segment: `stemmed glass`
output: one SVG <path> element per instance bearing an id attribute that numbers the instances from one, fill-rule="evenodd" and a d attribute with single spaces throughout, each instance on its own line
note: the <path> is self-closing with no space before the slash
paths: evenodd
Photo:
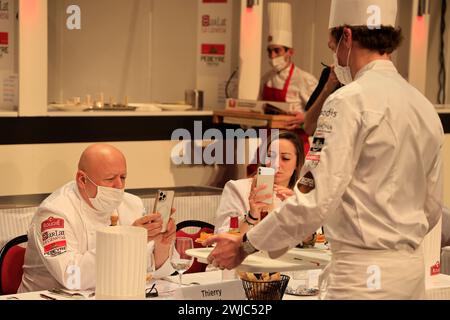
<path id="1" fill-rule="evenodd" d="M 178 272 L 179 278 L 179 288 L 182 284 L 182 275 L 185 271 L 189 269 L 193 262 L 193 257 L 186 254 L 186 251 L 194 248 L 193 242 L 191 238 L 183 237 L 177 237 L 174 241 L 173 249 L 170 262 L 173 268 Z"/>

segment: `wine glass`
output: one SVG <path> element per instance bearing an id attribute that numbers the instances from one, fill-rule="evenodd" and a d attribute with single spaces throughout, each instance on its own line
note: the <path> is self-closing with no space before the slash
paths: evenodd
<path id="1" fill-rule="evenodd" d="M 173 250 L 170 262 L 173 268 L 178 272 L 179 278 L 179 288 L 182 284 L 182 275 L 185 271 L 189 269 L 193 262 L 193 257 L 186 254 L 186 251 L 194 248 L 193 242 L 191 238 L 183 237 L 177 237 L 174 241 Z"/>

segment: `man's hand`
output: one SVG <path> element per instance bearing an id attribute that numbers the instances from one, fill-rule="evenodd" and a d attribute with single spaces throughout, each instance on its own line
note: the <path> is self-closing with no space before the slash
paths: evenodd
<path id="1" fill-rule="evenodd" d="M 155 239 L 155 247 L 154 249 L 155 267 L 157 271 L 167 260 L 169 258 L 170 250 L 173 241 L 176 237 L 176 224 L 174 219 L 170 218 L 168 222 L 166 232 L 160 234 L 160 236 Z M 172 207 L 172 216 L 176 210 Z"/>
<path id="2" fill-rule="evenodd" d="M 328 96 L 334 92 L 334 91 L 340 83 L 339 80 L 338 80 L 334 70 L 335 66 L 331 66 L 331 69 L 329 77 L 323 91 L 328 95 L 326 96 Z"/>
<path id="3" fill-rule="evenodd" d="M 285 122 L 286 128 L 288 130 L 294 130 L 300 127 L 304 122 L 304 113 L 302 112 L 296 112 L 295 114 L 294 112 L 295 118 L 291 120 Z"/>
<path id="4" fill-rule="evenodd" d="M 163 233 L 161 239 L 158 239 L 157 243 L 158 242 L 165 245 L 170 245 L 172 242 L 176 237 L 176 227 L 175 220 L 171 218 L 168 223 L 166 232 Z"/>
<path id="5" fill-rule="evenodd" d="M 147 231 L 147 235 L 148 241 L 156 240 L 154 241 L 156 241 L 162 238 L 161 229 L 162 231 L 162 222 L 161 215 L 158 213 L 151 213 L 137 220 L 132 224 L 133 226 L 142 227 L 146 229 Z"/>
<path id="6" fill-rule="evenodd" d="M 219 235 L 213 236 L 207 239 L 204 243 L 205 246 L 209 246 L 216 243 L 216 247 L 214 249 L 210 254 L 207 259 L 210 264 L 221 269 L 232 269 L 236 267 L 242 263 L 246 257 L 245 252 L 241 249 L 242 238 L 243 237 L 229 234 L 221 234 Z"/>
<path id="7" fill-rule="evenodd" d="M 277 197 L 282 201 L 283 201 L 290 197 L 294 195 L 294 191 L 288 188 L 282 186 L 276 185 L 274 185 L 274 191 Z"/>

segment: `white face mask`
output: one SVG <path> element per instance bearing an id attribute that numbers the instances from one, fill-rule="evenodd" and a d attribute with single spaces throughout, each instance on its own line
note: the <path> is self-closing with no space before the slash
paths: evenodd
<path id="1" fill-rule="evenodd" d="M 270 60 L 270 64 L 275 71 L 278 72 L 279 72 L 286 68 L 288 64 L 284 56 L 280 56 Z"/>
<path id="2" fill-rule="evenodd" d="M 334 65 L 335 66 L 334 71 L 335 73 L 337 78 L 341 84 L 346 85 L 350 84 L 353 80 L 351 72 L 349 65 L 350 56 L 351 52 L 351 48 L 349 51 L 347 59 L 347 66 L 340 66 L 338 60 L 337 54 L 342 38 L 342 36 L 339 42 L 335 53 L 333 53 Z"/>
<path id="3" fill-rule="evenodd" d="M 97 194 L 95 198 L 89 198 L 90 202 L 97 211 L 111 213 L 122 203 L 124 195 L 124 189 L 118 189 L 109 187 L 99 186 L 96 184 L 86 175 L 90 182 L 97 187 Z"/>

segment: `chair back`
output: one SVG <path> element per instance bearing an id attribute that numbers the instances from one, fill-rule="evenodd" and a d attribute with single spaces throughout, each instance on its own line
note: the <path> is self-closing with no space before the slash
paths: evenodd
<path id="1" fill-rule="evenodd" d="M 203 221 L 193 220 L 187 220 L 182 222 L 178 223 L 176 228 L 177 232 L 176 233 L 177 237 L 188 237 L 192 239 L 194 243 L 194 248 L 203 248 L 202 244 L 194 241 L 200 237 L 201 232 L 205 232 L 212 233 L 214 232 L 214 226 L 211 224 Z M 198 262 L 195 257 L 192 266 L 184 273 L 192 273 L 203 272 L 206 270 L 207 264 L 202 263 Z M 193 233 L 189 233 L 181 229 L 190 228 L 192 227 L 200 228 L 197 232 Z"/>
<path id="2" fill-rule="evenodd" d="M 19 287 L 22 279 L 24 259 L 26 249 L 18 245 L 28 241 L 27 235 L 22 235 L 11 240 L 7 242 L 0 252 L 0 295 L 4 295 L 13 294 L 17 293 Z"/>

